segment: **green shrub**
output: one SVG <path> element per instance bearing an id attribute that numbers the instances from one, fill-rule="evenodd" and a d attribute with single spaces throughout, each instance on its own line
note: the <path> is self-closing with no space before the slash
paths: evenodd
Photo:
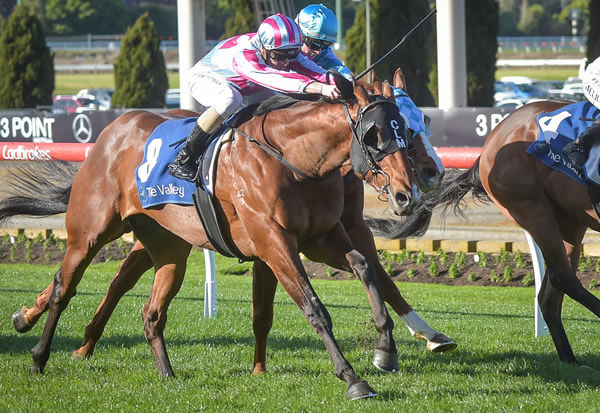
<path id="1" fill-rule="evenodd" d="M 596 288 L 598 284 L 598 281 L 596 279 L 592 279 L 590 282 L 589 287 L 590 290 Z"/>
<path id="2" fill-rule="evenodd" d="M 490 280 L 495 283 L 499 282 L 499 280 L 500 280 L 496 270 L 494 269 L 493 268 L 490 274 Z"/>
<path id="3" fill-rule="evenodd" d="M 458 278 L 460 275 L 459 268 L 458 270 L 458 265 L 455 263 L 453 263 L 450 267 L 448 271 L 448 277 L 452 279 Z"/>
<path id="4" fill-rule="evenodd" d="M 441 249 L 440 249 L 436 252 L 438 252 L 438 258 L 440 265 L 444 266 L 447 265 L 448 261 L 448 255 Z"/>
<path id="5" fill-rule="evenodd" d="M 478 252 L 477 255 L 479 259 L 479 265 L 483 268 L 487 268 L 487 256 L 485 252 Z"/>
<path id="6" fill-rule="evenodd" d="M 511 282 L 513 279 L 513 271 L 511 267 L 507 265 L 504 267 L 504 271 L 503 276 L 505 282 Z"/>
<path id="7" fill-rule="evenodd" d="M 534 281 L 531 272 L 527 272 L 524 277 L 522 281 L 522 284 L 527 287 L 533 285 Z"/>
<path id="8" fill-rule="evenodd" d="M 504 265 L 508 262 L 510 258 L 509 254 L 506 250 L 502 250 L 496 257 L 496 262 L 500 265 Z"/>
<path id="9" fill-rule="evenodd" d="M 460 251 L 456 253 L 454 263 L 458 266 L 460 267 L 465 265 L 466 259 L 466 254 L 462 251 Z"/>
<path id="10" fill-rule="evenodd" d="M 328 266 L 326 270 L 326 274 L 328 277 L 332 277 L 334 276 L 334 272 L 333 268 L 329 267 Z"/>
<path id="11" fill-rule="evenodd" d="M 474 272 L 470 272 L 468 276 L 468 279 L 470 282 L 474 282 L 475 281 L 477 277 L 475 273 Z"/>
<path id="12" fill-rule="evenodd" d="M 406 275 L 408 279 L 409 278 L 414 278 L 416 275 L 416 270 L 412 268 L 408 270 Z"/>
<path id="13" fill-rule="evenodd" d="M 34 108 L 39 105 L 50 105 L 55 84 L 55 77 L 53 56 L 47 46 L 41 22 L 38 17 L 26 7 L 18 5 L 2 27 L 0 38 L 0 67 L 2 71 L 0 78 L 0 108 Z"/>
<path id="14" fill-rule="evenodd" d="M 515 268 L 517 269 L 524 268 L 525 266 L 525 262 L 521 251 L 519 249 L 515 254 Z"/>
<path id="15" fill-rule="evenodd" d="M 417 253 L 415 261 L 416 264 L 423 264 L 426 260 L 426 256 L 424 252 L 422 250 Z"/>
<path id="16" fill-rule="evenodd" d="M 433 260 L 429 266 L 429 274 L 433 277 L 438 277 L 439 275 L 439 269 L 437 263 L 434 261 Z"/>
<path id="17" fill-rule="evenodd" d="M 168 82 L 164 57 L 160 49 L 160 40 L 156 33 L 154 24 L 146 12 L 139 17 L 134 25 L 128 29 L 122 40 L 121 50 L 114 66 L 115 86 L 115 91 L 111 101 L 114 107 L 145 108 L 156 108 L 165 106 L 165 94 L 168 86 Z"/>

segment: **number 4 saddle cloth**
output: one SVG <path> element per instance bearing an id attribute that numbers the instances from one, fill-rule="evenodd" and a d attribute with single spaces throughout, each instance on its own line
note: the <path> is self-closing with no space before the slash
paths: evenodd
<path id="1" fill-rule="evenodd" d="M 539 114 L 537 118 L 539 129 L 538 139 L 528 147 L 527 152 L 535 157 L 548 166 L 564 173 L 576 181 L 587 186 L 591 184 L 600 185 L 600 146 L 594 146 L 591 150 L 583 172 L 574 167 L 563 153 L 562 150 L 565 145 L 576 138 L 584 131 L 593 124 L 594 120 L 600 118 L 600 110 L 586 100 L 564 106 L 552 112 Z"/>

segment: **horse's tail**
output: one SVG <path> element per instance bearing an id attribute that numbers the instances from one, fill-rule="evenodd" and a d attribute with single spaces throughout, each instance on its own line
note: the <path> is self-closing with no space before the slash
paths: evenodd
<path id="1" fill-rule="evenodd" d="M 412 214 L 400 220 L 396 219 L 380 219 L 365 217 L 365 221 L 372 231 L 374 235 L 392 239 L 399 239 L 422 236 L 428 228 L 431 220 L 433 209 L 439 206 L 443 207 L 442 216 L 446 214 L 448 208 L 452 207 L 455 215 L 464 217 L 463 208 L 465 204 L 464 199 L 470 192 L 474 199 L 482 203 L 487 203 L 491 201 L 481 182 L 479 174 L 479 157 L 474 165 L 466 171 L 450 170 L 445 176 L 439 189 L 424 193 L 419 205 Z"/>
<path id="2" fill-rule="evenodd" d="M 0 223 L 8 218 L 15 215 L 49 216 L 66 212 L 72 185 L 77 168 L 66 162 L 58 161 L 56 162 L 40 162 L 34 167 L 19 167 L 9 173 L 9 178 L 6 183 L 8 190 L 9 196 L 0 201 Z"/>

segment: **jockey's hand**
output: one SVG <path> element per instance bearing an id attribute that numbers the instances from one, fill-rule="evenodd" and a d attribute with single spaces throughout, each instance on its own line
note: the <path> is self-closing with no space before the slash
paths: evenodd
<path id="1" fill-rule="evenodd" d="M 324 96 L 329 98 L 333 100 L 337 99 L 342 95 L 337 87 L 338 86 L 333 85 L 321 84 L 322 85 L 321 90 L 321 94 Z"/>
<path id="2" fill-rule="evenodd" d="M 314 94 L 318 94 L 322 95 L 331 99 L 335 99 L 340 98 L 341 94 L 338 88 L 334 85 L 330 85 L 323 83 L 317 82 L 313 82 L 306 86 L 304 92 L 307 93 Z"/>

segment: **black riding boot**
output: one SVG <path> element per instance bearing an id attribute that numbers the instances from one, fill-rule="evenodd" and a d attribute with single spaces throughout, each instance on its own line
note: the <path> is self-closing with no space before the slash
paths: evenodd
<path id="1" fill-rule="evenodd" d="M 594 124 L 583 132 L 578 138 L 564 146 L 563 152 L 569 160 L 573 166 L 579 169 L 583 169 L 587 160 L 590 148 L 595 144 L 600 142 L 600 124 Z"/>
<path id="2" fill-rule="evenodd" d="M 194 179 L 197 173 L 197 168 L 196 161 L 207 142 L 210 134 L 206 132 L 196 124 L 195 124 L 183 147 L 173 162 L 168 167 L 169 174 L 178 178 L 193 182 Z"/>

